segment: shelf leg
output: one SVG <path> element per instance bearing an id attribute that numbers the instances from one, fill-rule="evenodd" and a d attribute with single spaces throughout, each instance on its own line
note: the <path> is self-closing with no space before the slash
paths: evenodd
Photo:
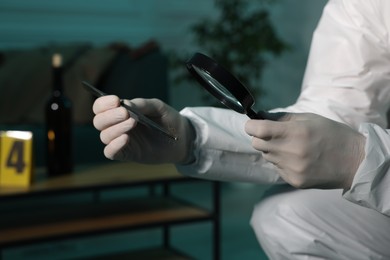
<path id="1" fill-rule="evenodd" d="M 164 248 L 170 248 L 170 226 L 168 225 L 164 225 L 163 230 L 163 242 Z M 170 191 L 169 186 L 167 183 L 163 183 L 163 195 L 164 197 L 168 197 L 170 195 Z"/>
<path id="2" fill-rule="evenodd" d="M 220 245 L 221 241 L 220 226 L 221 225 L 220 218 L 220 184 L 218 181 L 214 181 L 213 184 L 213 202 L 214 206 L 213 231 L 213 245 L 214 243 L 213 252 L 214 260 L 219 260 L 221 256 L 220 255 Z"/>

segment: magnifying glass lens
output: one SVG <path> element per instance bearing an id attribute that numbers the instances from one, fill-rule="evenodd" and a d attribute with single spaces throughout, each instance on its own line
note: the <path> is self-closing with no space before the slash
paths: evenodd
<path id="1" fill-rule="evenodd" d="M 234 103 L 237 106 L 241 107 L 243 109 L 241 102 L 234 96 L 233 96 L 231 92 L 214 78 L 206 71 L 194 65 L 193 64 L 193 68 L 197 73 L 200 77 L 201 77 L 213 87 L 213 90 L 217 92 L 217 97 L 221 102 L 230 107 L 231 105 L 228 104 Z"/>
<path id="2" fill-rule="evenodd" d="M 254 103 L 254 98 L 246 87 L 228 71 L 218 64 L 217 62 L 205 55 L 200 53 L 196 53 L 185 63 L 188 70 L 201 85 L 211 94 L 227 107 L 236 111 L 239 113 L 246 114 L 253 119 L 264 119 L 251 108 Z"/>

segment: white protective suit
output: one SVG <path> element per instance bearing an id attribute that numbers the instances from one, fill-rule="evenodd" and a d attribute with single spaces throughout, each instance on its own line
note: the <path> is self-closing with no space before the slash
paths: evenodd
<path id="1" fill-rule="evenodd" d="M 305 112 L 312 112 L 349 125 L 357 129 L 367 137 L 365 150 L 367 155 L 357 171 L 350 190 L 296 190 L 280 184 L 280 191 L 263 199 L 255 208 L 251 223 L 261 245 L 271 259 L 390 259 L 390 133 L 383 129 L 387 124 L 386 113 L 390 106 L 390 0 L 329 0 L 313 36 L 312 44 L 301 93 L 296 103 L 289 107 L 274 111 Z M 262 158 L 262 154 L 251 147 L 251 139 L 243 130 L 248 117 L 226 109 L 194 108 L 186 108 L 180 112 L 190 119 L 196 129 L 197 137 L 194 145 L 195 149 L 196 162 L 190 165 L 177 166 L 180 172 L 196 177 L 232 181 L 246 181 L 260 183 L 283 183 L 272 164 L 266 163 Z"/>

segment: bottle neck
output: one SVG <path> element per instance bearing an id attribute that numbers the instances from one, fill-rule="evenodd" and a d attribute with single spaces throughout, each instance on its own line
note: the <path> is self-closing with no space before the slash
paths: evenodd
<path id="1" fill-rule="evenodd" d="M 53 80 L 52 84 L 53 92 L 59 94 L 61 94 L 63 91 L 63 71 L 62 67 L 53 67 L 52 70 Z"/>

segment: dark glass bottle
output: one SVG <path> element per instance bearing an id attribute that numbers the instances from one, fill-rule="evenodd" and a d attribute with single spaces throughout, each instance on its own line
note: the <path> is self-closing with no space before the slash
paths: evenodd
<path id="1" fill-rule="evenodd" d="M 47 162 L 47 171 L 50 176 L 54 176 L 69 173 L 71 173 L 73 169 L 72 144 L 72 104 L 69 98 L 64 95 L 63 88 L 63 75 L 62 56 L 59 54 L 54 54 L 52 58 L 52 93 L 45 107 L 46 131 L 46 144 L 47 154 L 46 158 Z"/>

